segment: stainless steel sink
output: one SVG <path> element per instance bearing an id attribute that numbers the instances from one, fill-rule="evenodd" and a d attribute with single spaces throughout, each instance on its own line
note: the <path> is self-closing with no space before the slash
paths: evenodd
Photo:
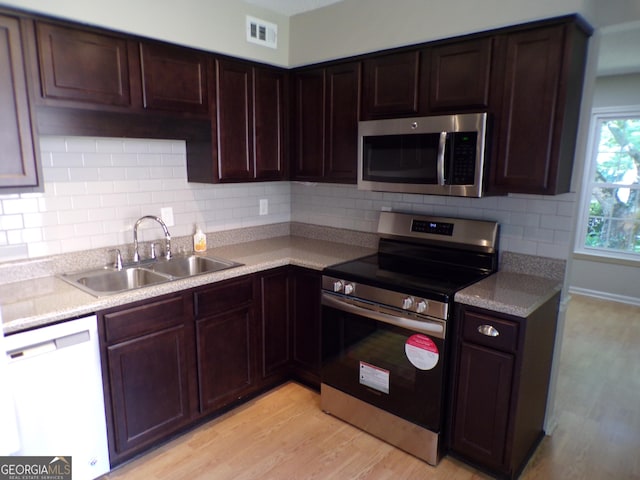
<path id="1" fill-rule="evenodd" d="M 102 296 L 131 290 L 143 287 L 167 282 L 177 279 L 215 272 L 242 265 L 236 262 L 210 257 L 195 255 L 178 255 L 168 260 L 162 259 L 145 262 L 141 265 L 129 266 L 119 270 L 109 267 L 61 275 L 60 278 L 77 287 L 95 296 Z"/>
<path id="2" fill-rule="evenodd" d="M 175 278 L 183 278 L 202 274 L 215 272 L 242 265 L 239 263 L 212 257 L 208 257 L 195 255 L 188 255 L 184 256 L 175 256 L 168 260 L 160 260 L 147 266 L 155 272 L 168 275 Z"/>
<path id="3" fill-rule="evenodd" d="M 120 292 L 135 289 L 168 281 L 169 277 L 147 269 L 138 267 L 129 267 L 121 270 L 109 269 L 101 269 L 93 270 L 71 274 L 62 275 L 62 278 L 72 284 L 94 295 L 98 296 Z"/>

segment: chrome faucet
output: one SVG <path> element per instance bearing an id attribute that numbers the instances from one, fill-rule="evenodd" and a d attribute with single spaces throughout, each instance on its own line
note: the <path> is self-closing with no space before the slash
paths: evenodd
<path id="1" fill-rule="evenodd" d="M 133 262 L 140 262 L 140 257 L 138 247 L 138 238 L 137 233 L 138 227 L 143 220 L 147 219 L 154 220 L 159 223 L 163 230 L 165 235 L 165 257 L 167 260 L 171 258 L 171 238 L 170 234 L 166 225 L 162 219 L 156 216 L 148 215 L 149 216 L 144 216 L 137 220 L 134 226 L 133 232 L 134 244 L 134 255 Z"/>

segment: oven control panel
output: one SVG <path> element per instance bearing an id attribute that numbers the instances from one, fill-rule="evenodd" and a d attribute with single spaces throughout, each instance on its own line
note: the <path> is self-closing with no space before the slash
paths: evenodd
<path id="1" fill-rule="evenodd" d="M 394 291 L 329 276 L 324 275 L 323 278 L 323 290 L 376 304 L 378 304 L 409 312 L 441 319 L 447 319 L 448 311 L 448 304 L 434 300 L 430 300 Z"/>

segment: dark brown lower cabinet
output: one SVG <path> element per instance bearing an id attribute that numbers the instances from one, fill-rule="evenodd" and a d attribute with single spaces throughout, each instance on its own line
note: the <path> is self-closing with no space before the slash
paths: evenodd
<path id="1" fill-rule="evenodd" d="M 100 314 L 102 335 L 106 360 L 103 364 L 105 383 L 105 391 L 109 429 L 110 458 L 112 465 L 118 463 L 185 426 L 192 420 L 192 402 L 190 391 L 192 380 L 190 362 L 193 350 L 192 318 L 189 298 L 180 294 L 110 310 Z"/>
<path id="2" fill-rule="evenodd" d="M 321 334 L 321 272 L 302 268 L 294 268 L 292 280 L 291 293 L 293 327 L 292 332 L 292 363 L 293 373 L 296 378 L 312 386 L 319 388 L 320 384 L 321 354 L 321 346 L 320 342 Z"/>
<path id="3" fill-rule="evenodd" d="M 241 278 L 214 284 L 195 292 L 194 300 L 196 323 L 197 364 L 200 413 L 207 414 L 234 402 L 255 391 L 259 386 L 257 382 L 256 349 L 255 345 L 257 332 L 252 308 L 253 294 L 253 277 L 241 277 Z"/>
<path id="4" fill-rule="evenodd" d="M 502 478 L 516 478 L 519 474 L 542 438 L 555 337 L 559 297 L 559 292 L 525 319 L 466 306 L 459 307 L 456 318 L 457 327 L 454 370 L 453 397 L 450 446 L 452 454 Z"/>
<path id="5" fill-rule="evenodd" d="M 254 334 L 254 328 L 250 308 L 246 306 L 241 308 L 203 319 L 197 321 L 196 326 L 198 373 L 200 389 L 200 407 L 201 413 L 208 413 L 222 407 L 239 399 L 253 390 L 255 384 L 254 359 L 255 350 L 252 346 Z"/>
<path id="6" fill-rule="evenodd" d="M 260 343 L 262 378 L 263 384 L 274 384 L 292 377 L 314 388 L 320 388 L 321 351 L 320 346 L 320 309 L 321 273 L 317 271 L 295 266 L 271 270 L 261 274 L 259 278 L 261 294 L 261 328 Z"/>
<path id="7" fill-rule="evenodd" d="M 111 465 L 115 466 L 201 420 L 292 377 L 319 388 L 320 352 L 320 272 L 297 267 L 282 267 L 255 275 L 244 276 L 99 312 L 100 335 Z"/>
<path id="8" fill-rule="evenodd" d="M 290 302 L 291 294 L 290 287 L 292 283 L 290 267 L 284 267 L 268 271 L 259 275 L 261 332 L 260 333 L 261 379 L 262 383 L 277 383 L 287 378 L 290 373 L 291 351 L 291 315 Z"/>

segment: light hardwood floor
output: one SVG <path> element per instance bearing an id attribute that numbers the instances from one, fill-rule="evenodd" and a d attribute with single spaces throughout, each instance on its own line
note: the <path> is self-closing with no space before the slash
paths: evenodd
<path id="1" fill-rule="evenodd" d="M 450 457 L 446 457 L 435 468 L 320 411 L 318 393 L 295 383 L 287 383 L 111 472 L 104 480 L 213 479 L 217 480 L 320 479 L 348 480 L 355 479 L 485 479 L 489 477 Z M 552 436 L 545 437 L 522 475 L 522 479 L 594 480 L 605 479 L 640 479 L 640 308 L 586 297 L 574 296 L 569 304 L 558 381 L 556 406 L 558 425 Z"/>

